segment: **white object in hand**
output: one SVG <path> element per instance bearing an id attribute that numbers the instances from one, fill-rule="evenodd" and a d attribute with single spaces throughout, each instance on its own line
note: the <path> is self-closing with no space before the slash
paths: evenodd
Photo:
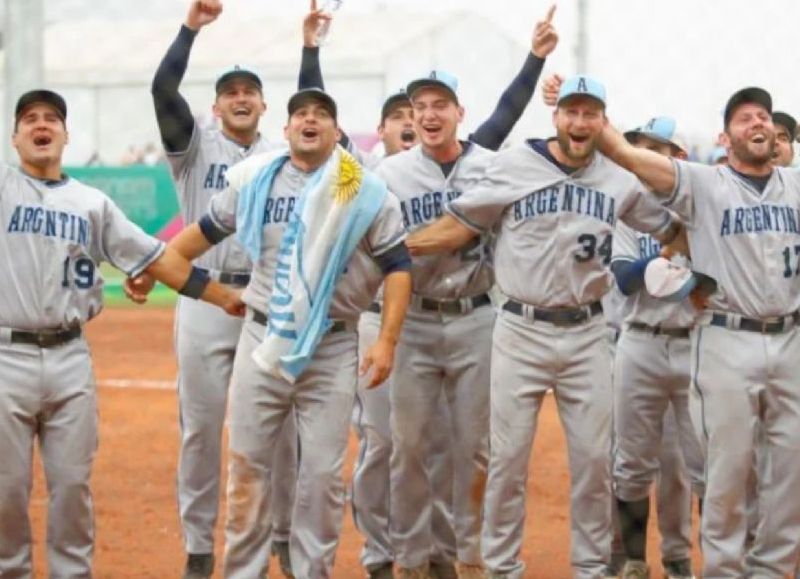
<path id="1" fill-rule="evenodd" d="M 644 280 L 648 293 L 654 297 L 667 301 L 680 301 L 686 297 L 696 285 L 696 281 L 690 269 L 684 265 L 673 263 L 662 257 L 658 257 L 649 262 L 645 270 Z"/>
<path id="2" fill-rule="evenodd" d="M 329 19 L 321 22 L 316 33 L 316 46 L 322 46 L 325 42 L 330 28 L 331 20 Z M 341 8 L 343 0 L 326 0 L 320 9 L 322 12 L 332 16 L 334 12 Z"/>

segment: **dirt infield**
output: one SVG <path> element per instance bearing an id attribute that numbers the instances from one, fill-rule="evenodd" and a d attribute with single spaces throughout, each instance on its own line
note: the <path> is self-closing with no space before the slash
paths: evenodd
<path id="1" fill-rule="evenodd" d="M 176 370 L 172 347 L 172 312 L 169 308 L 108 309 L 88 327 L 100 390 L 100 444 L 92 481 L 96 511 L 95 578 L 100 579 L 164 579 L 181 576 L 184 557 L 175 496 L 175 474 L 179 442 L 175 390 L 131 387 L 127 381 L 143 380 L 153 387 L 174 380 Z M 570 576 L 568 549 L 568 478 L 564 440 L 552 401 L 548 400 L 542 415 L 531 464 L 524 555 L 528 568 L 527 577 L 539 579 L 562 579 Z M 352 579 L 364 577 L 357 561 L 361 540 L 354 528 L 348 511 L 336 563 L 335 579 Z M 31 510 L 34 524 L 36 578 L 46 578 L 43 547 L 46 497 L 42 472 L 37 459 L 34 490 Z M 651 561 L 659 561 L 657 532 L 651 524 L 649 547 Z M 345 476 L 349 479 L 356 444 L 351 440 Z M 217 532 L 217 557 L 221 558 L 220 521 Z M 110 381 L 115 384 L 128 384 L 125 388 L 101 386 Z M 274 564 L 272 578 L 281 576 Z"/>

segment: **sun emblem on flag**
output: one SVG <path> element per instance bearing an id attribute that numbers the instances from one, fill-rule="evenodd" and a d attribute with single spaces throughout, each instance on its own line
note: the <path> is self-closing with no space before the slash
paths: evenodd
<path id="1" fill-rule="evenodd" d="M 336 202 L 341 204 L 348 203 L 355 197 L 361 185 L 363 177 L 363 169 L 351 154 L 343 150 L 340 157 L 338 172 L 338 176 L 334 193 L 334 198 Z"/>

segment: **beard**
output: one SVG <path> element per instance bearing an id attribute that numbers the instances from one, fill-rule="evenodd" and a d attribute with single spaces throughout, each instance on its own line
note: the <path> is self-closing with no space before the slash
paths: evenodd
<path id="1" fill-rule="evenodd" d="M 591 137 L 587 139 L 585 153 L 580 153 L 574 150 L 571 145 L 571 140 L 567 132 L 557 131 L 556 139 L 560 149 L 565 156 L 571 160 L 577 162 L 582 162 L 584 161 L 593 155 L 597 148 L 598 138 L 596 137 Z"/>
<path id="2" fill-rule="evenodd" d="M 767 145 L 766 149 L 762 151 L 756 150 L 752 150 L 750 144 L 747 140 L 731 138 L 730 143 L 731 151 L 736 158 L 741 161 L 748 164 L 758 166 L 771 163 L 775 150 L 775 138 L 774 135 L 767 139 Z M 761 149 L 761 147 L 756 148 Z"/>

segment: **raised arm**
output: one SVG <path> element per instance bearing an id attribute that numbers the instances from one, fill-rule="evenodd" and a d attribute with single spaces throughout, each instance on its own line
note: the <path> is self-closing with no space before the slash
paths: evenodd
<path id="1" fill-rule="evenodd" d="M 534 30 L 531 49 L 521 70 L 502 94 L 496 107 L 489 118 L 471 135 L 470 140 L 488 149 L 497 150 L 506 139 L 526 108 L 532 97 L 546 58 L 555 48 L 558 42 L 558 35 L 552 23 L 552 19 L 555 12 L 555 4 L 549 10 L 544 20 L 537 23 Z"/>
<path id="2" fill-rule="evenodd" d="M 408 236 L 406 243 L 411 255 L 423 255 L 453 251 L 461 247 L 478 234 L 475 230 L 471 229 L 449 214 L 442 217 L 427 227 L 418 230 Z"/>
<path id="3" fill-rule="evenodd" d="M 311 0 L 310 9 L 303 22 L 303 38 L 304 42 L 298 81 L 298 90 L 315 87 L 325 90 L 319 57 L 319 47 L 317 43 L 317 32 L 323 23 L 332 19 L 331 15 L 317 8 L 317 0 Z"/>
<path id="4" fill-rule="evenodd" d="M 670 158 L 646 149 L 632 146 L 619 131 L 607 123 L 601 136 L 600 147 L 601 152 L 619 165 L 636 175 L 650 190 L 656 196 L 662 198 L 669 198 L 676 188 L 676 172 L 674 164 Z"/>
<path id="5" fill-rule="evenodd" d="M 200 28 L 214 21 L 222 11 L 222 6 L 219 0 L 192 0 L 186 20 L 158 67 L 152 82 L 151 89 L 162 142 L 167 152 L 182 152 L 188 148 L 194 128 L 195 122 L 188 104 L 178 89 L 186 71 L 193 42 Z"/>

